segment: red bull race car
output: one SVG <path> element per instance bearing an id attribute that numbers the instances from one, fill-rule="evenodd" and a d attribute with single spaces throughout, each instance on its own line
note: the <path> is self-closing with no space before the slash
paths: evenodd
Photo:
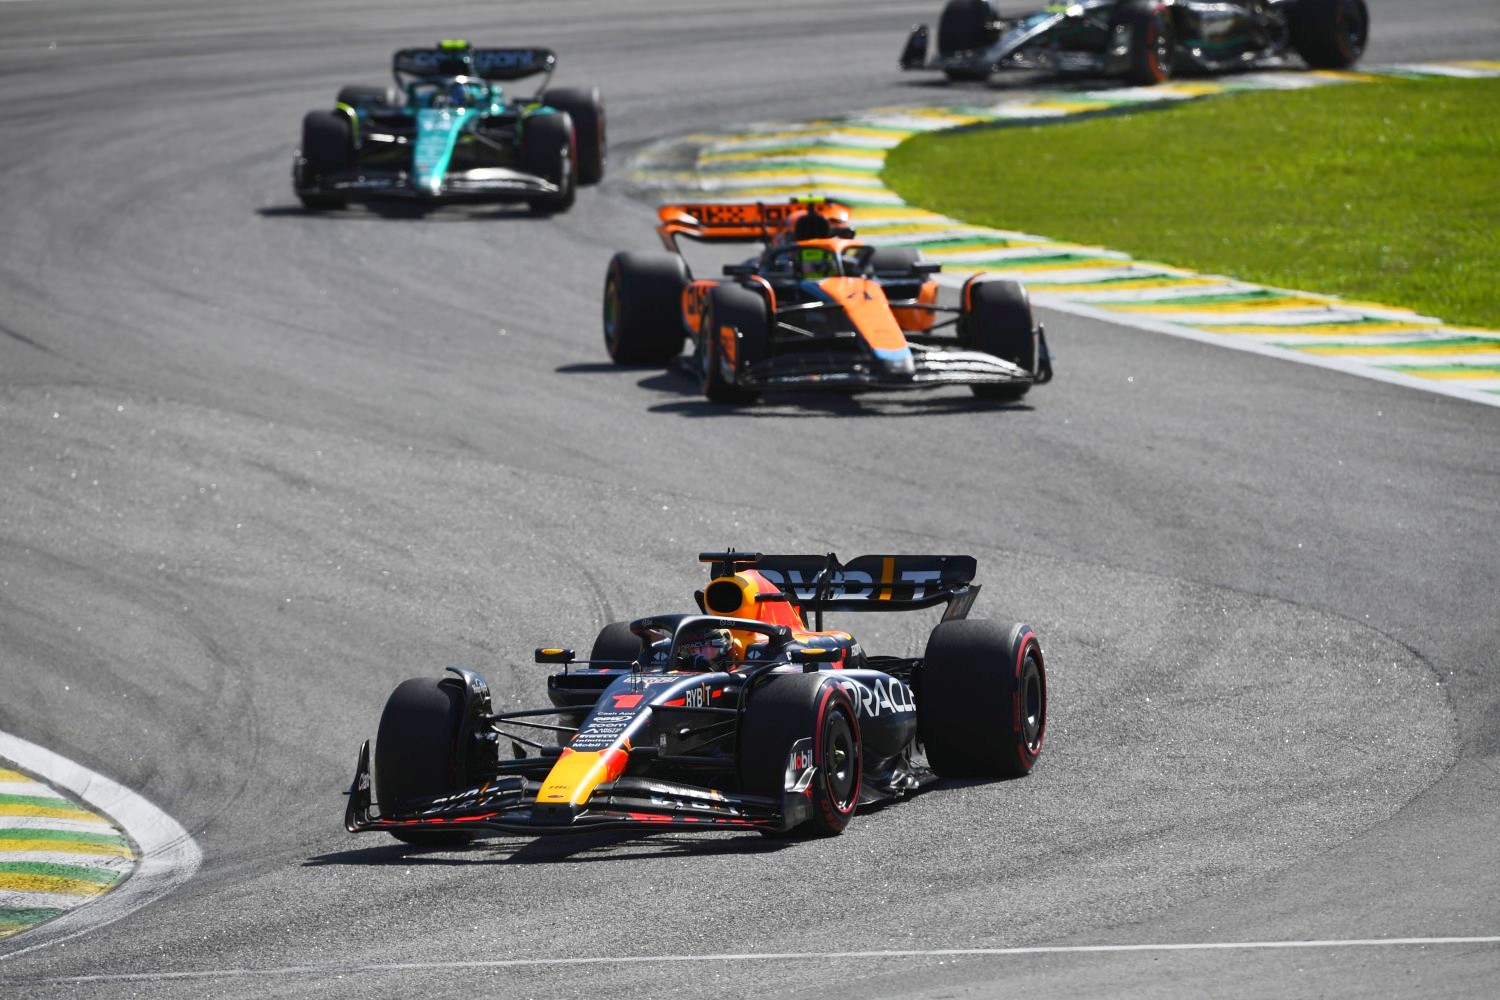
<path id="1" fill-rule="evenodd" d="M 952 555 L 876 555 L 841 563 L 836 556 L 767 555 L 732 551 L 700 554 L 713 578 L 697 595 L 698 613 L 658 615 L 605 626 L 585 661 L 563 646 L 537 649 L 536 661 L 561 667 L 548 678 L 549 707 L 495 711 L 486 681 L 471 670 L 450 666 L 448 676 L 407 679 L 391 694 L 380 720 L 372 765 L 369 741 L 361 747 L 344 819 L 349 832 L 384 832 L 412 844 L 459 844 L 485 832 L 538 835 L 617 829 L 681 829 L 838 835 L 861 804 L 905 798 L 938 776 L 1020 777 L 1039 759 L 1046 728 L 1046 676 L 1041 646 L 1031 627 L 966 617 L 980 589 L 973 557 Z M 823 612 L 906 610 L 944 608 L 920 655 L 873 654 L 846 631 L 822 629 Z"/>
<path id="2" fill-rule="evenodd" d="M 1027 291 L 1021 284 L 977 273 L 963 284 L 957 305 L 939 305 L 936 264 L 924 261 L 915 247 L 873 246 L 855 239 L 848 207 L 825 199 L 795 199 L 788 203 L 671 205 L 660 208 L 658 233 L 669 253 L 616 253 L 608 268 L 604 292 L 603 328 L 606 348 L 617 365 L 673 364 L 687 340 L 693 348 L 686 365 L 709 400 L 722 403 L 748 403 L 767 391 L 834 389 L 853 391 L 932 388 L 967 384 L 980 399 L 1012 402 L 1053 375 L 1043 329 L 1034 319 Z M 759 242 L 765 246 L 757 257 L 724 266 L 722 279 L 695 279 L 677 244 L 680 237 L 702 242 Z"/>

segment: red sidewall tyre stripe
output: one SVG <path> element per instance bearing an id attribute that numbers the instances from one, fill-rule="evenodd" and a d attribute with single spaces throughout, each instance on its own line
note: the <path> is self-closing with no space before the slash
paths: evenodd
<path id="1" fill-rule="evenodd" d="M 841 820 L 846 823 L 848 817 L 852 816 L 858 800 L 862 777 L 862 762 L 857 758 L 853 761 L 854 773 L 854 783 L 851 789 L 848 809 L 839 809 L 834 801 L 829 781 L 830 772 L 827 766 L 824 743 L 829 702 L 840 689 L 835 683 L 825 685 L 816 715 L 814 742 L 814 757 L 820 769 L 822 786 L 826 794 L 815 804 L 824 811 L 826 819 L 836 824 Z M 860 744 L 857 720 L 851 712 L 846 711 L 845 716 L 849 723 L 856 749 Z"/>
<path id="2" fill-rule="evenodd" d="M 1013 725 L 1016 738 L 1016 751 L 1019 764 L 1028 770 L 1034 765 L 1040 754 L 1046 730 L 1039 733 L 1037 744 L 1033 751 L 1025 745 L 1024 711 L 1025 691 L 1023 684 L 1023 669 L 1028 652 L 1035 648 L 1035 655 L 1040 669 L 1041 663 L 1040 651 L 1034 632 L 1028 631 L 1020 637 L 1017 649 L 1017 655 L 1014 666 L 1015 689 L 1013 695 Z"/>

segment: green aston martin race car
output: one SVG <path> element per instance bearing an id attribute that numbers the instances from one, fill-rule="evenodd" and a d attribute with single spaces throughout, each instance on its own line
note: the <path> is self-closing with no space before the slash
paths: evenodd
<path id="1" fill-rule="evenodd" d="M 334 109 L 309 112 L 303 120 L 302 142 L 293 164 L 294 193 L 309 210 L 343 209 L 350 201 L 397 198 L 426 202 L 526 201 L 534 211 L 549 213 L 566 210 L 573 204 L 578 184 L 595 184 L 603 175 L 607 155 L 604 103 L 597 88 L 548 88 L 557 55 L 545 48 L 474 48 L 465 41 L 447 40 L 432 48 L 402 49 L 392 57 L 396 87 L 346 86 L 339 92 Z M 530 97 L 513 97 L 502 85 L 540 75 L 543 85 Z"/>

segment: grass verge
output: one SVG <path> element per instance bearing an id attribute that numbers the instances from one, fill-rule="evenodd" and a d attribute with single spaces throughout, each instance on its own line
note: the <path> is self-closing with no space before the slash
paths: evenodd
<path id="1" fill-rule="evenodd" d="M 1120 250 L 1142 258 L 1259 283 L 1413 308 L 1453 323 L 1500 330 L 1500 79 L 1391 81 L 1229 95 L 1128 114 L 1041 125 L 1003 127 L 930 134 L 908 140 L 888 156 L 884 183 L 907 201 L 968 222 Z"/>

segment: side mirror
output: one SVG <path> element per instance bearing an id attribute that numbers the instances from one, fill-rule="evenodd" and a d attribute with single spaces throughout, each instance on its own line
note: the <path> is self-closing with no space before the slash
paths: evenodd
<path id="1" fill-rule="evenodd" d="M 575 658 L 575 653 L 571 649 L 555 647 L 536 648 L 535 657 L 535 663 L 560 663 L 567 664 L 572 662 Z"/>
<path id="2" fill-rule="evenodd" d="M 839 650 L 814 647 L 805 647 L 789 651 L 789 658 L 791 662 L 803 665 L 804 672 L 815 672 L 824 664 L 833 662 Z"/>
<path id="3" fill-rule="evenodd" d="M 756 271 L 756 266 L 752 263 L 738 263 L 736 264 L 727 264 L 723 266 L 723 275 L 731 277 L 753 275 Z"/>
<path id="4" fill-rule="evenodd" d="M 912 265 L 912 271 L 917 274 L 928 275 L 938 273 L 942 270 L 942 264 L 938 262 L 922 261 Z"/>

